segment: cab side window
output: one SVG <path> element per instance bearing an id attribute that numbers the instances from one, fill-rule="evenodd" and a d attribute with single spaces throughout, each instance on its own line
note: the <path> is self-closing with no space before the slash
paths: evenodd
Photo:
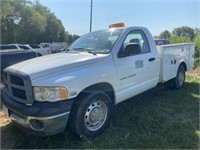
<path id="1" fill-rule="evenodd" d="M 123 54 L 125 49 L 127 45 L 132 44 L 138 44 L 141 50 L 139 54 L 147 53 L 151 51 L 150 50 L 148 42 L 146 37 L 144 33 L 142 33 L 144 32 L 139 30 L 135 30 L 131 32 L 127 35 L 127 36 L 123 43 L 119 53 L 122 54 Z"/>

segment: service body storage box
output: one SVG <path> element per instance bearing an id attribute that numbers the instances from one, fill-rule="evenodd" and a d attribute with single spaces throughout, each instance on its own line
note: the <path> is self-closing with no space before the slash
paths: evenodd
<path id="1" fill-rule="evenodd" d="M 161 65 L 160 66 L 160 82 L 162 82 L 162 83 L 176 77 L 176 71 L 181 63 L 184 62 L 187 64 L 185 65 L 189 68 L 185 68 L 188 70 L 192 69 L 195 66 L 193 65 L 194 59 L 194 43 L 186 43 L 182 44 L 174 44 L 158 46 L 157 45 L 157 49 L 160 55 L 160 61 Z"/>

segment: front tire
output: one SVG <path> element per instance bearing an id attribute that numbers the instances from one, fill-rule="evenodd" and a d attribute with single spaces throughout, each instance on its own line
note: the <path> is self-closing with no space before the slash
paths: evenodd
<path id="1" fill-rule="evenodd" d="M 109 96 L 109 95 L 104 92 L 93 92 L 90 94 L 88 94 L 80 96 L 79 97 L 77 101 L 75 101 L 70 118 L 70 124 L 69 122 L 70 127 L 78 136 L 83 137 L 94 137 L 102 133 L 107 127 L 110 121 L 110 119 L 112 115 L 113 108 L 112 101 Z"/>

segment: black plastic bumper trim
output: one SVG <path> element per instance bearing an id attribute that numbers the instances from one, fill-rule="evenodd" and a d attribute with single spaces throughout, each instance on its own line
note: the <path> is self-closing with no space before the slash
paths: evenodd
<path id="1" fill-rule="evenodd" d="M 43 117 L 53 116 L 56 115 L 70 111 L 73 103 L 74 101 L 74 99 L 58 101 L 59 102 L 35 102 L 30 106 L 28 106 L 24 104 L 17 102 L 10 98 L 6 93 L 5 89 L 4 88 L 2 95 L 3 93 L 3 97 L 2 102 L 9 110 L 14 112 L 23 116 Z"/>

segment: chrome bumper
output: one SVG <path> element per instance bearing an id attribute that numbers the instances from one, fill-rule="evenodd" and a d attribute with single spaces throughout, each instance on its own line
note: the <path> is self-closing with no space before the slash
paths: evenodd
<path id="1" fill-rule="evenodd" d="M 45 136 L 51 135 L 64 131 L 65 128 L 67 124 L 70 112 L 71 111 L 60 114 L 56 115 L 47 117 L 39 117 L 27 116 L 23 116 L 11 111 L 5 109 L 7 109 L 4 105 L 4 113 L 7 114 L 16 125 L 29 134 Z"/>

